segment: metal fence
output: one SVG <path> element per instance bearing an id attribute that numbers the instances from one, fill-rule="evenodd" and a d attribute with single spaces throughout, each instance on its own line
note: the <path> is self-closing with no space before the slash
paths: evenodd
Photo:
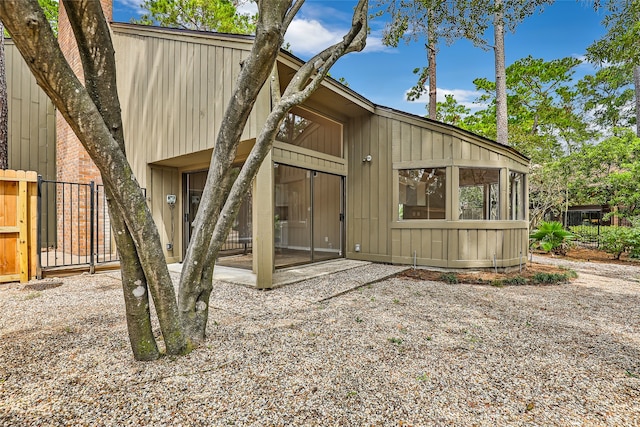
<path id="1" fill-rule="evenodd" d="M 44 180 L 39 176 L 38 185 L 38 245 L 40 252 L 38 263 L 38 276 L 42 277 L 42 271 L 62 267 L 87 266 L 92 273 L 97 264 L 120 260 L 112 236 L 105 194 L 104 187 L 93 182 L 86 184 L 80 183 Z"/>

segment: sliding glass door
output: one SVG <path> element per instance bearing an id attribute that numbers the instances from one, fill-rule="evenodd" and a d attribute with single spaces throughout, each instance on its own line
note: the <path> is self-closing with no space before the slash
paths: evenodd
<path id="1" fill-rule="evenodd" d="M 342 257 L 343 231 L 343 177 L 280 164 L 275 164 L 275 210 L 274 214 L 275 262 L 276 268 Z"/>

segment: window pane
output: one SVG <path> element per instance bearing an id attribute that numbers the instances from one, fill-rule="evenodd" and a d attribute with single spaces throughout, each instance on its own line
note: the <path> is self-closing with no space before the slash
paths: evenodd
<path id="1" fill-rule="evenodd" d="M 342 157 L 342 126 L 335 122 L 319 115 L 310 112 L 300 108 L 293 108 L 285 117 L 279 129 L 276 140 L 304 148 L 320 152 L 337 157 Z"/>
<path id="2" fill-rule="evenodd" d="M 445 219 L 446 193 L 446 168 L 431 168 L 429 169 L 421 169 L 399 170 L 399 219 Z"/>
<path id="3" fill-rule="evenodd" d="M 509 181 L 510 185 L 510 194 L 509 219 L 514 220 L 524 220 L 524 173 L 511 172 Z"/>
<path id="4" fill-rule="evenodd" d="M 500 169 L 483 169 L 459 168 L 459 218 L 465 220 L 495 220 L 499 219 L 500 206 L 499 199 L 499 183 Z"/>

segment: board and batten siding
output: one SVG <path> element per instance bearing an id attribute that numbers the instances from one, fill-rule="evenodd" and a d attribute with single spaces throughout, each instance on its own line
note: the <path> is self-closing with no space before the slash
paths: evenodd
<path id="1" fill-rule="evenodd" d="M 354 117 L 345 129 L 345 147 L 349 173 L 347 178 L 346 191 L 346 254 L 348 258 L 385 262 L 391 262 L 391 234 L 390 223 L 392 219 L 392 173 L 391 169 L 392 157 L 392 139 L 393 125 L 391 119 L 377 115 Z M 357 243 L 360 247 L 360 252 L 354 251 Z M 370 154 L 371 161 L 363 161 Z"/>
<path id="2" fill-rule="evenodd" d="M 500 168 L 501 218 L 507 218 L 507 170 L 528 173 L 528 161 L 512 150 L 455 128 L 394 111 L 380 108 L 374 115 L 352 119 L 346 132 L 350 174 L 347 187 L 347 254 L 349 258 L 406 264 L 412 264 L 454 268 L 485 267 L 508 267 L 526 261 L 528 246 L 528 222 L 499 220 L 487 221 L 470 221 L 458 220 L 458 171 L 460 167 Z M 445 220 L 399 220 L 398 213 L 399 188 L 398 169 L 447 167 L 447 215 Z M 371 162 L 362 161 L 368 155 L 372 156 Z M 357 244 L 361 252 L 354 251 Z"/>
<path id="3" fill-rule="evenodd" d="M 214 146 L 223 116 L 239 73 L 241 61 L 248 55 L 252 43 L 242 40 L 229 42 L 210 35 L 164 29 L 160 30 L 123 24 L 112 24 L 118 71 L 118 90 L 120 95 L 128 157 L 137 175 L 141 176 L 148 164 L 208 150 Z M 266 117 L 270 109 L 268 94 L 262 90 L 240 140 L 247 140 L 256 137 L 258 130 L 258 117 Z"/>
<path id="4" fill-rule="evenodd" d="M 38 85 L 30 70 L 12 41 L 9 39 L 5 41 L 5 58 L 8 96 L 9 131 L 8 150 L 8 165 L 10 169 L 30 171 L 35 171 L 46 179 L 54 180 L 56 176 L 55 148 L 56 150 L 55 130 L 56 116 L 54 106 L 42 89 Z"/>

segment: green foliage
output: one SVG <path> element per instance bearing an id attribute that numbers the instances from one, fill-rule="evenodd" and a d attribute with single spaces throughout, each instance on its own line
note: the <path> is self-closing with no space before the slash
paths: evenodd
<path id="1" fill-rule="evenodd" d="M 453 273 L 444 273 L 440 276 L 440 280 L 446 283 L 453 284 L 457 284 L 458 282 L 457 276 Z"/>
<path id="2" fill-rule="evenodd" d="M 256 16 L 238 14 L 234 3 L 229 0 L 144 0 L 140 7 L 147 11 L 139 20 L 133 20 L 134 23 L 145 25 L 158 25 L 164 27 L 178 28 L 203 31 L 213 31 L 225 33 L 250 34 L 255 32 Z"/>
<path id="3" fill-rule="evenodd" d="M 56 0 L 38 0 L 39 3 L 43 10 L 45 15 L 51 26 L 53 32 L 57 37 L 58 31 L 58 18 L 59 2 Z"/>
<path id="4" fill-rule="evenodd" d="M 631 67 L 627 65 L 610 65 L 597 71 L 595 75 L 586 75 L 576 85 L 582 110 L 587 114 L 593 116 L 597 125 L 609 129 L 620 127 L 629 127 L 636 123 L 634 100 L 635 96 L 633 88 L 633 73 Z"/>
<path id="5" fill-rule="evenodd" d="M 533 283 L 538 284 L 554 284 L 563 283 L 567 282 L 570 278 L 575 277 L 575 272 L 568 272 L 566 273 L 537 273 L 533 275 L 532 279 Z"/>
<path id="6" fill-rule="evenodd" d="M 601 227 L 600 244 L 600 248 L 608 253 L 612 254 L 616 259 L 620 259 L 621 255 L 628 252 L 631 258 L 640 258 L 640 227 Z"/>
<path id="7" fill-rule="evenodd" d="M 640 15 L 640 2 L 636 1 L 629 1 L 607 0 L 606 5 L 608 12 L 602 22 L 608 30 L 606 34 L 587 49 L 587 55 L 589 59 L 595 62 L 599 62 L 624 63 L 636 65 L 640 65 L 640 49 L 637 42 L 640 37 L 640 23 L 638 19 Z"/>
<path id="8" fill-rule="evenodd" d="M 521 276 L 515 276 L 515 277 L 503 279 L 502 282 L 505 285 L 526 285 L 527 283 L 527 279 Z"/>
<path id="9" fill-rule="evenodd" d="M 470 114 L 470 109 L 462 105 L 457 103 L 453 95 L 449 94 L 445 94 L 445 102 L 439 102 L 437 105 L 437 120 L 453 125 L 458 125 L 462 119 Z"/>
<path id="10" fill-rule="evenodd" d="M 564 229 L 561 223 L 557 222 L 542 222 L 539 228 L 529 235 L 533 242 L 533 244 L 546 252 L 552 252 L 556 254 L 565 255 L 568 248 L 569 242 L 573 239 L 573 235 Z"/>
<path id="11" fill-rule="evenodd" d="M 568 157 L 567 162 L 571 167 L 575 179 L 570 184 L 571 196 L 575 204 L 606 204 L 618 207 L 617 216 L 628 218 L 632 218 L 640 215 L 640 182 L 637 178 L 640 173 L 640 140 L 630 129 L 617 129 L 615 134 L 595 145 L 588 144 Z"/>

